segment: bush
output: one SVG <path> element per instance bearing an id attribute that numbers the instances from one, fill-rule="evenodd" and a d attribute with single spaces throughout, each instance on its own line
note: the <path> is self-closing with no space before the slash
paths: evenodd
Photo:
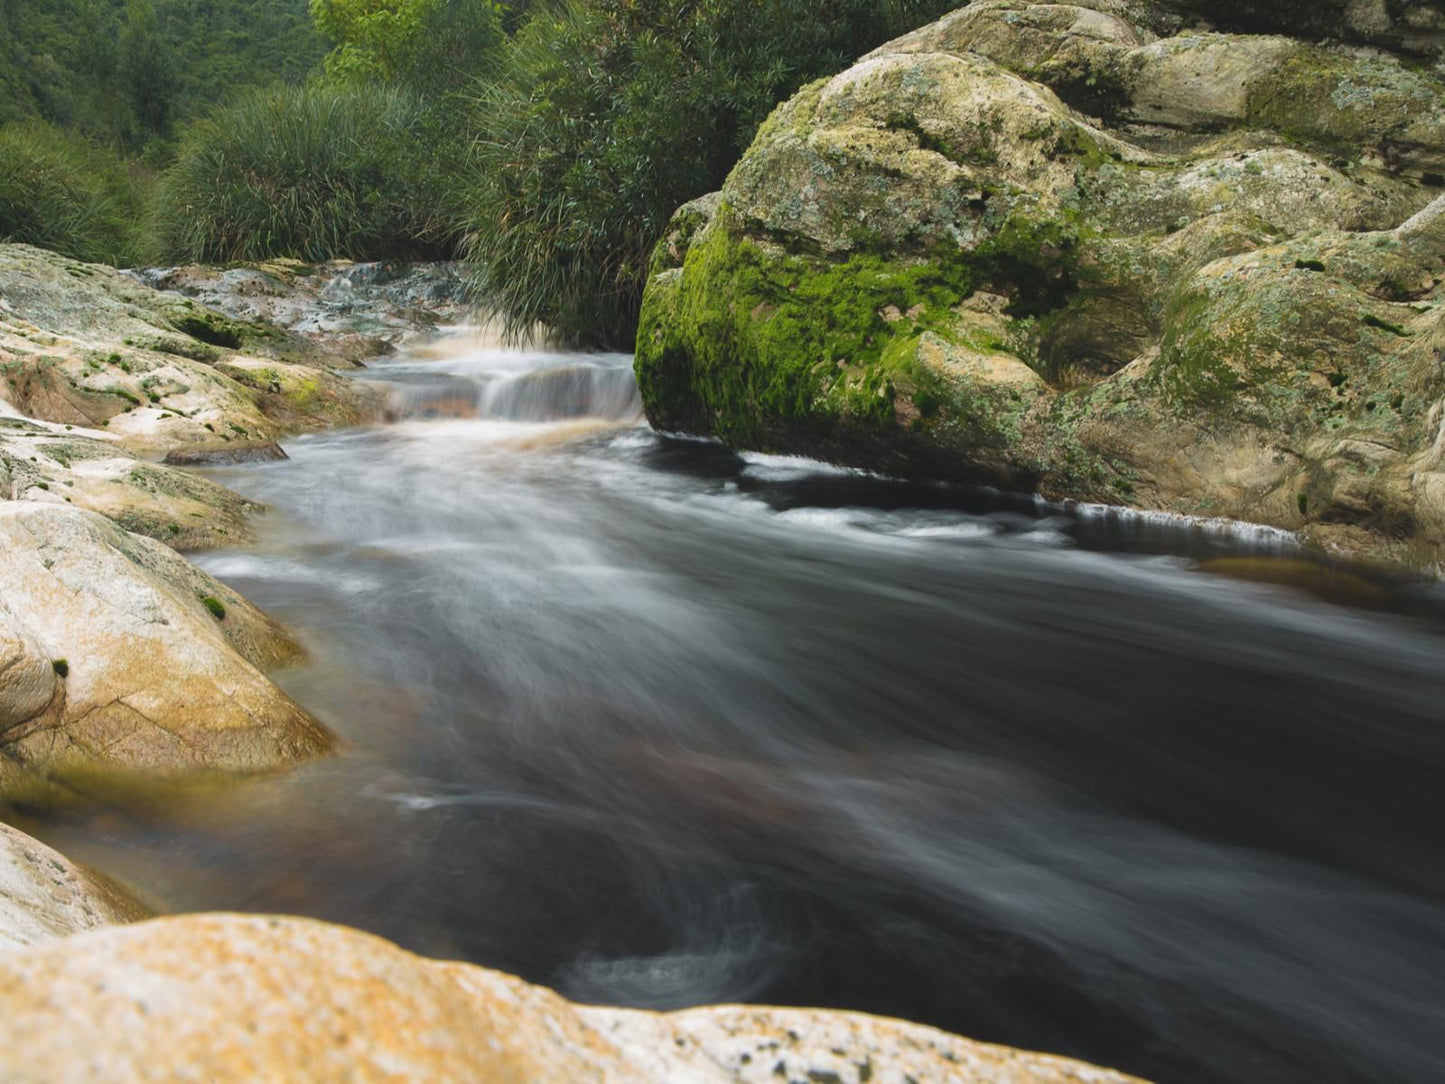
<path id="1" fill-rule="evenodd" d="M 179 261 L 220 262 L 285 257 L 314 261 L 329 259 L 434 258 L 448 253 L 455 239 L 455 222 L 446 211 L 455 163 L 443 169 L 423 138 L 427 117 L 420 99 L 403 90 L 346 86 L 313 86 L 252 91 L 192 126 L 182 138 L 175 163 L 163 174 L 152 216 L 153 244 L 160 258 Z"/>
<path id="2" fill-rule="evenodd" d="M 375 81 L 404 86 L 432 97 L 448 94 L 476 77 L 484 56 L 502 39 L 502 19 L 495 4 L 478 0 L 345 0 L 310 0 L 309 7 L 318 30 L 336 45 L 325 59 L 326 76 L 337 83 Z"/>
<path id="3" fill-rule="evenodd" d="M 0 130 L 0 239 L 27 243 L 85 261 L 126 265 L 136 262 L 136 223 L 141 214 L 147 177 L 125 165 L 113 151 L 89 144 L 83 137 L 43 123 L 12 124 Z"/>
<path id="4" fill-rule="evenodd" d="M 478 100 L 477 180 L 469 197 L 467 249 L 479 294 L 496 306 L 514 333 L 544 322 L 565 339 L 581 344 L 631 348 L 651 251 L 676 206 L 718 187 L 770 110 L 809 80 L 841 70 L 863 53 L 899 33 L 957 6 L 957 0 L 766 0 L 571 0 L 559 7 L 541 9 L 497 55 L 494 76 Z"/>

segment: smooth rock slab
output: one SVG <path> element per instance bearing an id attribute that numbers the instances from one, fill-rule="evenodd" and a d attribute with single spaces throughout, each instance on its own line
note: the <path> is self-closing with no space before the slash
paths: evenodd
<path id="1" fill-rule="evenodd" d="M 0 752 L 50 776 L 109 770 L 178 777 L 211 771 L 251 772 L 268 770 L 324 752 L 334 743 L 331 735 L 268 681 L 258 668 L 296 659 L 301 650 L 282 628 L 236 594 L 155 540 L 127 533 L 99 515 L 64 505 L 13 502 L 0 505 L 0 599 L 13 630 L 10 639 L 52 666 L 60 684 L 39 714 L 27 715 L 41 697 L 0 687 L 5 700 L 0 716 L 12 725 L 0 735 Z"/>
<path id="2" fill-rule="evenodd" d="M 0 959 L 0 1069 L 12 1084 L 33 1082 L 230 1081 L 391 1081 L 664 1084 L 805 1081 L 941 1084 L 1125 1084 L 1133 1078 L 1073 1061 L 972 1042 L 925 1027 L 853 1013 L 727 1006 L 667 1014 L 580 1006 L 516 978 L 468 965 L 427 961 L 369 935 L 308 920 L 199 914 L 91 933 Z"/>

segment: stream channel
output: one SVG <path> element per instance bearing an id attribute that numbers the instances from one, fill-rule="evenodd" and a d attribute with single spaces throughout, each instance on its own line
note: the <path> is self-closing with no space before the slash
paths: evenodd
<path id="1" fill-rule="evenodd" d="M 1289 538 L 1258 528 L 1215 529 L 874 476 L 655 435 L 641 419 L 629 358 L 498 350 L 459 335 L 376 364 L 369 375 L 395 384 L 400 422 L 288 441 L 289 461 L 212 469 L 211 477 L 270 506 L 253 545 L 200 555 L 197 562 L 298 631 L 313 659 L 276 681 L 345 740 L 342 753 L 289 774 L 194 799 L 71 808 L 23 825 L 68 854 L 132 883 L 169 908 L 292 912 L 363 927 L 424 953 L 500 967 L 584 1000 L 665 1008 L 738 1000 L 857 1008 L 931 1023 L 976 1038 L 1062 1053 L 1173 1082 L 1437 1082 L 1445 1078 L 1445 603 L 1440 587 L 1299 566 Z M 1317 589 L 1269 585 L 1283 570 Z"/>

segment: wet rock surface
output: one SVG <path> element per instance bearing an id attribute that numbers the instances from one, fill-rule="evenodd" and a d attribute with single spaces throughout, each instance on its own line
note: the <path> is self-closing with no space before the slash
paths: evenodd
<path id="1" fill-rule="evenodd" d="M 62 855 L 8 825 L 0 824 L 0 952 L 14 951 L 85 931 L 139 920 L 152 916 L 148 908 L 115 882 L 67 860 Z"/>
<path id="2" fill-rule="evenodd" d="M 126 532 L 93 511 L 33 502 L 0 503 L 0 599 L 11 658 L 0 691 L 4 723 L 0 751 L 12 762 L 45 776 L 63 779 L 112 774 L 163 777 L 268 771 L 323 753 L 333 745 L 333 737 L 265 678 L 260 670 L 300 658 L 301 649 L 285 630 L 230 590 L 158 542 Z"/>

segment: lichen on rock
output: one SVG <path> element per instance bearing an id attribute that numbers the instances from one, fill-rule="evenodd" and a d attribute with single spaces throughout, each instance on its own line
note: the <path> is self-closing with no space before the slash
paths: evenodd
<path id="1" fill-rule="evenodd" d="M 0 958 L 0 1037 L 14 1084 L 57 1081 L 114 1083 L 158 1079 L 175 1067 L 216 1084 L 305 1077 L 317 1081 L 447 1081 L 627 1084 L 760 1084 L 782 1080 L 933 1084 L 966 1081 L 1020 1084 L 1141 1084 L 1134 1078 L 1073 1060 L 974 1042 L 924 1026 L 848 1012 L 725 1006 L 666 1014 L 580 1005 L 509 975 L 464 964 L 427 961 L 368 934 L 303 919 L 232 915 L 193 915 L 92 932 Z"/>
<path id="2" fill-rule="evenodd" d="M 1440 558 L 1438 436 L 1445 381 L 1437 348 L 1445 264 L 1436 189 L 1445 161 L 1445 85 L 1437 75 L 1390 54 L 1285 37 L 1223 34 L 1140 4 L 1103 0 L 1066 4 L 982 0 L 874 52 L 842 75 L 809 86 L 774 112 L 719 194 L 684 207 L 659 249 L 643 306 L 636 365 L 649 418 L 661 429 L 715 435 L 734 446 L 814 455 L 859 466 L 1202 514 L 1256 518 L 1344 548 L 1431 564 Z"/>

